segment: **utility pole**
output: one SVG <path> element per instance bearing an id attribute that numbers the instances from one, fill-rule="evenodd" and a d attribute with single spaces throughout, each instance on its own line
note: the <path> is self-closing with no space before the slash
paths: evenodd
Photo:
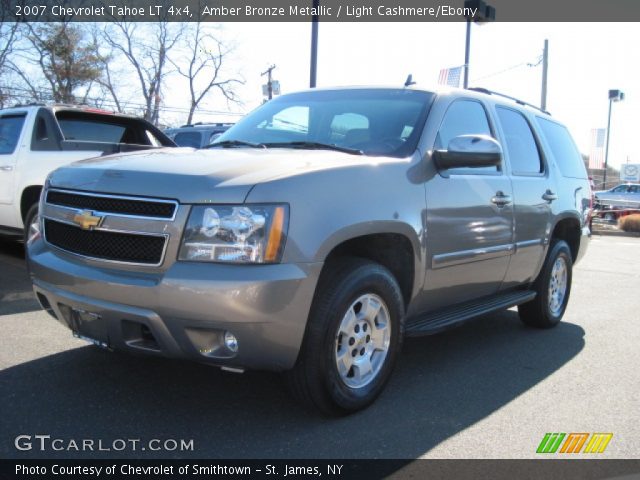
<path id="1" fill-rule="evenodd" d="M 319 19 L 317 14 L 312 17 L 311 49 L 310 56 L 310 88 L 316 88 L 317 68 L 317 61 L 318 39 L 318 33 Z M 319 12 L 319 0 L 313 0 L 313 8 L 315 12 Z"/>
<path id="2" fill-rule="evenodd" d="M 547 86 L 548 64 L 548 47 L 549 43 L 547 38 L 544 41 L 544 45 L 542 63 L 542 78 L 541 101 L 541 109 L 546 111 L 547 107 Z"/>
<path id="3" fill-rule="evenodd" d="M 272 72 L 276 67 L 275 63 L 274 65 L 270 66 L 266 71 L 261 74 L 261 76 L 263 76 L 267 75 L 268 81 L 267 80 L 268 99 L 271 100 L 273 96 L 272 77 Z"/>

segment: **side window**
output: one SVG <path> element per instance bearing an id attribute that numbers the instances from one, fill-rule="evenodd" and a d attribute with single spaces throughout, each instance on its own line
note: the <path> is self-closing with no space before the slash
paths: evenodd
<path id="1" fill-rule="evenodd" d="M 638 193 L 640 192 L 640 188 L 636 185 L 631 185 L 630 187 L 629 185 L 628 193 Z"/>
<path id="2" fill-rule="evenodd" d="M 201 133 L 196 131 L 190 131 L 186 132 L 181 132 L 175 135 L 174 139 L 173 139 L 176 144 L 181 147 L 187 147 L 200 148 L 201 144 Z"/>
<path id="3" fill-rule="evenodd" d="M 484 107 L 478 101 L 464 100 L 459 100 L 451 104 L 445 114 L 436 138 L 434 149 L 446 149 L 452 139 L 461 135 L 484 135 L 493 136 Z M 499 171 L 499 167 L 493 166 L 492 167 L 472 168 L 464 168 L 450 169 L 449 174 L 491 174 Z"/>
<path id="4" fill-rule="evenodd" d="M 550 152 L 564 177 L 587 179 L 587 171 L 581 156 L 567 129 L 563 126 L 542 117 L 536 117 L 542 133 L 550 148 Z"/>
<path id="5" fill-rule="evenodd" d="M 12 154 L 14 151 L 18 143 L 25 119 L 25 114 L 8 114 L 6 115 L 0 116 L 0 155 L 5 154 Z"/>
<path id="6" fill-rule="evenodd" d="M 497 106 L 496 110 L 505 136 L 505 145 L 508 152 L 512 172 L 517 175 L 520 174 L 534 174 L 544 172 L 544 166 L 534 137 L 528 122 L 522 114 L 513 110 Z"/>

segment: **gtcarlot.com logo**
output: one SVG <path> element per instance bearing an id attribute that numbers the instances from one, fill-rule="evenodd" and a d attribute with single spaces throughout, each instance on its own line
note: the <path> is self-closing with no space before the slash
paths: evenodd
<path id="1" fill-rule="evenodd" d="M 609 444 L 614 433 L 568 433 L 546 433 L 538 447 L 536 453 L 548 454 L 561 453 L 573 454 L 582 453 L 590 454 L 603 453 Z"/>
<path id="2" fill-rule="evenodd" d="M 46 451 L 87 452 L 85 451 L 106 452 L 137 451 L 194 451 L 194 440 L 176 439 L 154 439 L 144 440 L 137 438 L 121 438 L 109 440 L 85 438 L 79 439 L 64 439 L 41 434 L 39 435 L 20 435 L 15 438 L 14 444 L 16 449 L 22 451 L 29 451 L 33 450 Z"/>

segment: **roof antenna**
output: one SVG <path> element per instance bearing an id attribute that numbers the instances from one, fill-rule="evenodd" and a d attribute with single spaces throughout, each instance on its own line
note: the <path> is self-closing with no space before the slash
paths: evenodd
<path id="1" fill-rule="evenodd" d="M 409 74 L 404 84 L 405 87 L 408 87 L 412 85 L 415 85 L 416 83 L 413 79 L 412 74 Z"/>

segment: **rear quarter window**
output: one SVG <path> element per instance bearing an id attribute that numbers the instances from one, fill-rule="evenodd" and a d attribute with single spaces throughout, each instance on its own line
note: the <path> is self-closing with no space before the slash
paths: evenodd
<path id="1" fill-rule="evenodd" d="M 587 172 L 581 155 L 566 127 L 542 117 L 536 117 L 544 138 L 550 149 L 550 155 L 558 166 L 563 176 L 574 178 L 587 179 Z"/>
<path id="2" fill-rule="evenodd" d="M 147 135 L 148 126 L 145 122 L 138 119 L 108 114 L 100 114 L 81 110 L 75 111 L 62 110 L 54 113 L 65 140 L 69 141 L 106 143 L 111 144 L 126 144 L 150 146 L 154 144 Z"/>
<path id="3" fill-rule="evenodd" d="M 102 123 L 93 121 L 74 119 L 64 119 L 59 121 L 61 129 L 66 140 L 73 140 L 112 143 L 121 143 L 126 129 L 125 126 Z"/>

